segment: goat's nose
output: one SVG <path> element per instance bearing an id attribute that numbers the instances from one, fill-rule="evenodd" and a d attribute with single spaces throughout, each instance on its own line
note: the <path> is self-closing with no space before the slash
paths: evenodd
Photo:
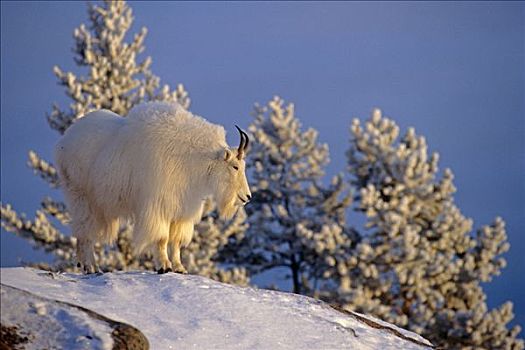
<path id="1" fill-rule="evenodd" d="M 247 194 L 248 201 L 249 200 L 251 200 L 252 196 L 249 194 Z"/>

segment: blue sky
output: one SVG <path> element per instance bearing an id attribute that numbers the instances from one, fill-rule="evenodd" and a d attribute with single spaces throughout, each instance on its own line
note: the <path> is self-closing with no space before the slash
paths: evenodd
<path id="1" fill-rule="evenodd" d="M 378 3 L 350 2 L 230 3 L 206 2 L 139 2 L 131 4 L 136 18 L 132 32 L 147 25 L 146 54 L 153 57 L 153 71 L 171 86 L 184 83 L 192 99 L 192 111 L 225 126 L 232 134 L 231 143 L 238 142 L 232 124 L 247 126 L 251 120 L 250 113 L 255 102 L 265 103 L 276 94 L 296 104 L 296 113 L 304 126 L 319 129 L 320 141 L 329 143 L 332 161 L 327 170 L 329 176 L 346 169 L 344 153 L 348 146 L 350 121 L 355 117 L 367 118 L 373 107 L 379 107 L 405 130 L 410 125 L 427 138 L 430 150 L 440 152 L 440 168 L 450 167 L 455 174 L 456 202 L 466 216 L 473 218 L 476 228 L 490 223 L 497 214 L 506 220 L 511 251 L 505 255 L 508 265 L 502 275 L 486 286 L 491 307 L 510 299 L 514 302 L 517 322 L 525 326 L 525 257 L 525 137 L 525 4 L 518 2 L 431 2 L 394 2 Z M 32 216 L 44 195 L 61 196 L 52 191 L 26 167 L 28 149 L 33 149 L 49 161 L 58 135 L 48 127 L 45 116 L 54 101 L 65 107 L 68 101 L 52 73 L 53 65 L 78 72 L 72 60 L 72 30 L 87 19 L 85 2 L 1 2 L 1 200 Z M 22 261 L 37 261 L 45 258 L 43 253 L 34 251 L 23 241 L 1 232 L 1 266 L 13 266 Z"/>

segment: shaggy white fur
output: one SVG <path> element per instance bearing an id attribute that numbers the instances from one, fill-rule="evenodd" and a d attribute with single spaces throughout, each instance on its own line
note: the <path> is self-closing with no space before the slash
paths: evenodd
<path id="1" fill-rule="evenodd" d="M 112 243 L 117 237 L 120 219 L 131 219 L 134 224 L 133 241 L 137 254 L 149 248 L 154 254 L 159 272 L 169 271 L 186 272 L 180 260 L 180 248 L 188 245 L 192 238 L 194 226 L 201 218 L 203 199 L 208 196 L 215 197 L 221 217 L 231 218 L 239 206 L 249 202 L 251 195 L 245 173 L 244 153 L 246 146 L 242 141 L 238 148 L 231 148 L 226 144 L 224 128 L 192 114 L 175 103 L 151 102 L 135 106 L 125 118 L 106 110 L 95 111 L 81 118 L 68 129 L 55 147 L 55 158 L 61 183 L 72 218 L 73 233 L 77 240 L 77 257 L 87 273 L 95 271 L 96 266 L 93 247 L 95 243 Z M 168 257 L 168 244 L 170 245 L 171 261 Z"/>

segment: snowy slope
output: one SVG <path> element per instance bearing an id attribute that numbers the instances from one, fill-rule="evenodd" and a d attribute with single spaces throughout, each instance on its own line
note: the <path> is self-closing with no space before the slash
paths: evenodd
<path id="1" fill-rule="evenodd" d="M 378 349 L 427 349 L 432 347 L 427 340 L 415 334 L 366 316 L 339 312 L 326 304 L 307 297 L 286 293 L 227 285 L 198 276 L 173 274 L 158 275 L 151 272 L 130 272 L 108 273 L 98 276 L 87 276 L 72 274 L 53 274 L 29 268 L 2 268 L 0 280 L 4 290 L 9 286 L 30 292 L 34 295 L 49 299 L 58 300 L 87 308 L 110 319 L 127 323 L 139 329 L 148 339 L 152 349 Z M 27 314 L 28 310 L 12 308 L 5 311 L 2 304 L 2 325 L 13 311 Z M 110 346 L 111 339 L 102 335 L 100 348 Z M 98 333 L 103 325 L 95 325 Z"/>
<path id="2" fill-rule="evenodd" d="M 147 348 L 148 343 L 146 337 L 138 330 L 132 326 L 111 320 L 90 310 L 71 304 L 43 298 L 28 292 L 5 285 L 0 285 L 0 292 L 2 334 L 0 342 L 0 349 L 5 344 L 9 348 L 40 349 L 110 349 L 123 345 L 137 349 Z"/>

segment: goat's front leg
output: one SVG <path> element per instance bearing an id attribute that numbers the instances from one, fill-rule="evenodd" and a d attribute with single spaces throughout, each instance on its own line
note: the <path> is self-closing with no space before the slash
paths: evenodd
<path id="1" fill-rule="evenodd" d="M 173 272 L 179 273 L 186 274 L 187 272 L 181 261 L 180 251 L 182 238 L 182 234 L 181 225 L 174 222 L 172 222 L 170 226 L 170 237 L 171 259 L 173 267 Z"/>
<path id="2" fill-rule="evenodd" d="M 155 260 L 157 268 L 157 273 L 161 274 L 173 271 L 172 269 L 172 265 L 168 257 L 167 248 L 168 241 L 168 237 L 164 238 L 161 238 L 157 243 L 155 251 Z"/>
<path id="3" fill-rule="evenodd" d="M 187 271 L 183 265 L 181 261 L 180 252 L 180 241 L 173 243 L 172 244 L 172 256 L 173 271 L 177 273 L 186 274 L 187 274 Z"/>

